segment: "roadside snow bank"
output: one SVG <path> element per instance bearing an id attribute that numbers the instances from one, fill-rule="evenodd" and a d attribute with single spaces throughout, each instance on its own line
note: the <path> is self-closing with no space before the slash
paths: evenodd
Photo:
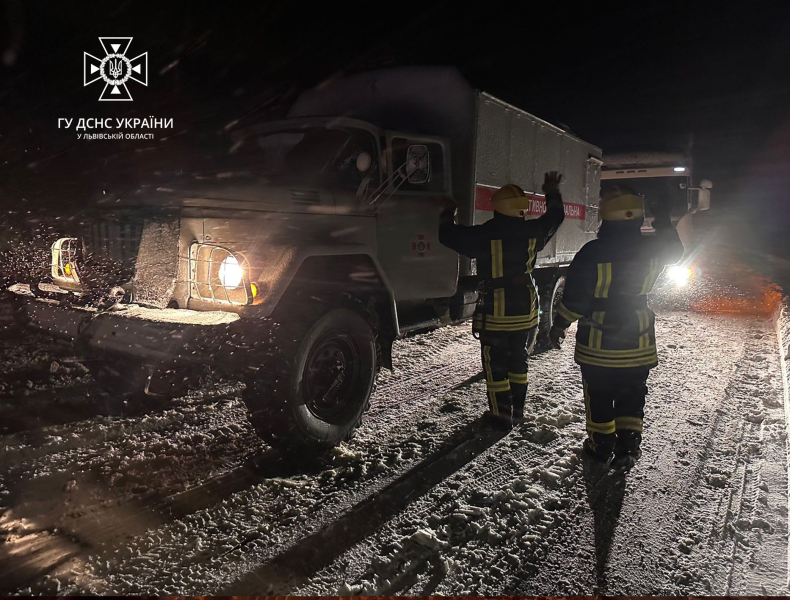
<path id="1" fill-rule="evenodd" d="M 778 340 L 783 381 L 784 391 L 784 403 L 786 416 L 788 424 L 790 424 L 790 374 L 788 371 L 788 361 L 790 361 L 790 304 L 786 298 L 776 312 L 775 323 Z"/>
<path id="2" fill-rule="evenodd" d="M 790 431 L 790 374 L 788 368 L 788 361 L 790 361 L 790 303 L 785 296 L 776 312 L 775 319 L 775 325 L 777 333 L 782 378 L 784 402 L 785 420 L 788 431 Z M 790 489 L 788 489 L 788 510 L 790 510 Z M 788 583 L 790 586 L 790 563 L 788 566 Z M 788 540 L 788 556 L 790 561 L 790 540 Z M 790 452 L 788 452 L 788 463 L 790 471 Z M 790 475 L 787 480 L 790 481 Z"/>

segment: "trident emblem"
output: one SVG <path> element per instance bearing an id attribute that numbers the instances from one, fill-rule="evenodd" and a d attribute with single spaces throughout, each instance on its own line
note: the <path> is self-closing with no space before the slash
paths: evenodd
<path id="1" fill-rule="evenodd" d="M 132 37 L 100 37 L 99 40 L 105 53 L 105 58 L 98 58 L 88 53 L 84 53 L 84 87 L 102 79 L 106 84 L 98 100 L 102 101 L 131 101 L 132 97 L 127 87 L 127 83 L 130 79 L 147 87 L 148 71 L 147 52 L 141 54 L 134 58 L 128 58 L 126 54 L 133 39 Z"/>
<path id="2" fill-rule="evenodd" d="M 120 78 L 122 71 L 122 64 L 120 59 L 115 59 L 114 61 L 111 59 L 108 64 L 109 64 L 110 75 L 116 80 Z"/>

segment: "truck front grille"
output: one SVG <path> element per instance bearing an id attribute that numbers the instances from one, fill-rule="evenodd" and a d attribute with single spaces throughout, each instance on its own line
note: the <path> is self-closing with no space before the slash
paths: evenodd
<path id="1" fill-rule="evenodd" d="M 142 221 L 125 223 L 109 221 L 100 221 L 85 224 L 82 235 L 87 252 L 96 256 L 112 258 L 122 262 L 135 261 L 139 248 L 143 225 Z"/>
<path id="2" fill-rule="evenodd" d="M 133 276 L 143 228 L 143 221 L 109 220 L 98 220 L 84 223 L 81 234 L 85 250 L 85 270 L 94 273 L 92 278 L 94 285 L 101 287 L 119 285 L 130 281 Z"/>

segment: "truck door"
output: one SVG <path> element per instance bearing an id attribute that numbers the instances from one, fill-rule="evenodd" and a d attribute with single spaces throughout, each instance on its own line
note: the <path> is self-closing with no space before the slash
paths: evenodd
<path id="1" fill-rule="evenodd" d="M 599 204 L 601 173 L 602 160 L 595 157 L 588 157 L 585 176 L 585 192 L 586 214 L 585 232 L 589 234 L 596 234 L 598 230 L 600 221 L 599 212 Z"/>
<path id="2" fill-rule="evenodd" d="M 395 132 L 388 132 L 386 136 L 389 186 L 375 202 L 378 260 L 383 267 L 394 292 L 397 301 L 450 297 L 455 293 L 458 275 L 458 255 L 440 244 L 438 238 L 439 215 L 443 209 L 439 199 L 445 196 L 451 197 L 449 144 L 435 138 L 422 138 Z M 410 181 L 408 175 L 414 171 L 414 161 L 421 161 L 421 173 Z"/>

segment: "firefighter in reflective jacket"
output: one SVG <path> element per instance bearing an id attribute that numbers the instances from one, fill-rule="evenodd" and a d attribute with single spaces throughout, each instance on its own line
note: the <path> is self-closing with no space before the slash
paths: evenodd
<path id="1" fill-rule="evenodd" d="M 530 208 L 530 199 L 519 186 L 509 184 L 497 190 L 492 197 L 494 217 L 483 224 L 469 227 L 454 224 L 451 216 L 444 218 L 439 231 L 439 240 L 446 246 L 468 257 L 476 259 L 478 275 L 483 285 L 483 292 L 474 316 L 473 331 L 480 338 L 491 418 L 499 425 L 506 428 L 523 420 L 525 400 L 527 394 L 529 349 L 533 346 L 539 320 L 537 291 L 531 274 L 538 254 L 552 237 L 564 219 L 564 209 L 559 189 L 561 175 L 546 172 L 542 189 L 546 196 L 546 213 L 536 219 L 525 220 Z"/>
<path id="2" fill-rule="evenodd" d="M 609 462 L 613 454 L 619 462 L 631 464 L 639 457 L 648 372 L 658 364 L 654 326 L 655 316 L 648 307 L 647 296 L 665 266 L 681 259 L 685 250 L 669 218 L 668 206 L 653 205 L 655 236 L 642 235 L 641 228 L 644 218 L 644 199 L 626 186 L 613 186 L 603 193 L 600 208 L 602 223 L 597 239 L 586 244 L 576 255 L 569 268 L 563 297 L 550 333 L 552 344 L 557 348 L 571 322 L 579 321 L 576 338 L 575 361 L 581 366 L 588 438 L 584 442 L 584 450 L 596 458 Z"/>

